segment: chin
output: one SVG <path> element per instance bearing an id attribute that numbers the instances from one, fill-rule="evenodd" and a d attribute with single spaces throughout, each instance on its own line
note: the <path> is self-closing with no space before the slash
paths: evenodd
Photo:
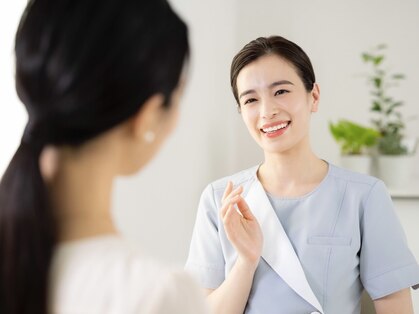
<path id="1" fill-rule="evenodd" d="M 124 167 L 119 171 L 118 175 L 121 176 L 130 176 L 135 175 L 141 171 L 148 163 L 149 162 L 140 162 L 142 163 L 135 162 L 137 163 L 125 164 Z"/>
<path id="2" fill-rule="evenodd" d="M 285 154 L 291 152 L 294 146 L 296 145 L 284 145 L 284 143 L 279 144 L 275 145 L 266 145 L 266 143 L 263 145 L 261 145 L 262 148 L 265 153 L 272 154 Z"/>

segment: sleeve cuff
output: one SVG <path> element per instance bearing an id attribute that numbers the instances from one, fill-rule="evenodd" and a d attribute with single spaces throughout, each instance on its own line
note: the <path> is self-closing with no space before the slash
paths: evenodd
<path id="1" fill-rule="evenodd" d="M 415 262 L 393 270 L 388 271 L 370 279 L 366 280 L 363 284 L 368 293 L 373 300 L 380 298 L 401 290 L 407 288 L 411 287 L 415 289 L 419 288 L 419 265 Z"/>

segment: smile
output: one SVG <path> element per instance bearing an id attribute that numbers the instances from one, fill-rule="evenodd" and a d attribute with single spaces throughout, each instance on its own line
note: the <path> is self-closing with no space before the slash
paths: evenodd
<path id="1" fill-rule="evenodd" d="M 281 129 L 283 129 L 287 127 L 290 123 L 290 121 L 286 122 L 279 124 L 278 125 L 265 128 L 260 129 L 265 133 L 272 133 Z"/>
<path id="2" fill-rule="evenodd" d="M 288 128 L 291 123 L 291 121 L 285 121 L 275 124 L 264 125 L 263 128 L 260 129 L 261 132 L 265 134 L 266 137 L 271 138 L 282 135 Z"/>

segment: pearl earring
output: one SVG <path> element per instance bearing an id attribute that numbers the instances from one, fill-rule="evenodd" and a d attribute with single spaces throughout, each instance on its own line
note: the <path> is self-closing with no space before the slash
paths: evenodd
<path id="1" fill-rule="evenodd" d="M 145 132 L 143 136 L 145 141 L 148 143 L 152 143 L 155 139 L 155 133 L 151 131 L 146 131 L 148 132 Z"/>

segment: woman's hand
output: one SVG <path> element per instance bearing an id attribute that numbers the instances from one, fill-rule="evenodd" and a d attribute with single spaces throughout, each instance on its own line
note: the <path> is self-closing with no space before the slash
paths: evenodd
<path id="1" fill-rule="evenodd" d="M 263 243 L 263 235 L 259 224 L 256 218 L 241 195 L 243 188 L 240 186 L 233 190 L 233 184 L 229 181 L 228 183 L 222 199 L 222 205 L 220 213 L 228 239 L 239 254 L 239 259 L 257 266 L 262 253 Z"/>

